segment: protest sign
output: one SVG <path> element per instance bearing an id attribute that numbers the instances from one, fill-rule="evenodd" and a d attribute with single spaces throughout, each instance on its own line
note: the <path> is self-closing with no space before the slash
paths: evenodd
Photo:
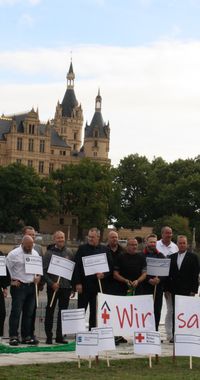
<path id="1" fill-rule="evenodd" d="M 82 258 L 85 276 L 91 275 L 93 274 L 100 273 L 109 272 L 108 262 L 107 261 L 107 257 L 106 253 L 103 253 L 94 255 L 88 256 L 86 256 Z"/>
<path id="2" fill-rule="evenodd" d="M 76 355 L 80 356 L 80 357 L 84 356 L 88 357 L 89 356 L 94 356 L 98 355 L 98 335 L 97 333 L 89 332 L 78 332 L 76 336 Z"/>
<path id="3" fill-rule="evenodd" d="M 62 330 L 62 334 L 74 334 L 80 331 L 82 331 L 86 330 L 85 311 L 86 310 L 82 308 L 80 309 L 75 309 L 61 310 L 61 316 Z"/>
<path id="4" fill-rule="evenodd" d="M 91 329 L 91 331 L 98 334 L 99 341 L 98 342 L 98 350 L 99 352 L 103 351 L 114 350 L 116 349 L 114 338 L 113 331 L 112 327 L 96 328 L 97 327 Z"/>
<path id="5" fill-rule="evenodd" d="M 61 277 L 71 280 L 75 264 L 74 262 L 65 258 L 54 255 L 52 255 L 50 263 L 47 272 L 58 276 Z"/>
<path id="6" fill-rule="evenodd" d="M 149 331 L 145 332 L 139 331 L 134 333 L 134 353 L 136 354 L 143 355 L 148 354 L 146 355 L 151 355 L 155 354 L 159 355 L 161 354 L 161 350 L 160 333 L 155 331 Z"/>
<path id="7" fill-rule="evenodd" d="M 136 296 L 116 296 L 98 293 L 98 311 L 97 315 L 98 327 L 113 327 L 113 331 L 114 335 L 119 336 L 123 335 L 128 336 L 133 336 L 135 331 L 155 331 L 155 321 L 154 314 L 153 297 L 152 295 Z"/>
<path id="8" fill-rule="evenodd" d="M 6 260 L 5 256 L 0 256 L 0 276 L 6 276 Z"/>
<path id="9" fill-rule="evenodd" d="M 147 265 L 147 274 L 153 276 L 167 276 L 169 275 L 170 261 L 172 260 L 168 259 L 163 259 L 147 257 L 146 259 Z"/>
<path id="10" fill-rule="evenodd" d="M 40 256 L 34 256 L 30 254 L 25 254 L 25 272 L 31 274 L 43 275 L 42 257 Z"/>

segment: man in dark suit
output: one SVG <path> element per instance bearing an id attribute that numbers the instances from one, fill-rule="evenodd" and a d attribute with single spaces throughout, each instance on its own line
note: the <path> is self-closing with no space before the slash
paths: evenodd
<path id="1" fill-rule="evenodd" d="M 169 256 L 171 260 L 169 276 L 166 286 L 167 292 L 171 293 L 173 302 L 173 323 L 174 321 L 174 317 L 175 295 L 194 296 L 198 292 L 199 280 L 198 282 L 199 274 L 199 261 L 197 255 L 188 251 L 188 244 L 187 237 L 183 235 L 179 235 L 177 239 L 177 244 L 179 251 Z M 173 343 L 173 337 L 170 342 Z"/>

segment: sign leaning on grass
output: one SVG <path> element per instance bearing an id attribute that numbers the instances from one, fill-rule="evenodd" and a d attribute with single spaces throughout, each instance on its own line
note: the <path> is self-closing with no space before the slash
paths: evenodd
<path id="1" fill-rule="evenodd" d="M 81 357 L 87 357 L 94 356 L 98 355 L 98 335 L 97 333 L 89 332 L 78 332 L 76 336 L 76 355 L 80 356 Z"/>
<path id="2" fill-rule="evenodd" d="M 98 293 L 98 311 L 97 315 L 98 327 L 112 327 L 114 335 L 119 336 L 123 335 L 132 337 L 135 331 L 155 331 L 155 323 L 154 312 L 153 297 L 152 295 L 134 296 L 117 296 Z"/>
<path id="3" fill-rule="evenodd" d="M 85 275 L 86 276 L 98 273 L 102 273 L 109 272 L 107 257 L 106 253 L 102 253 L 100 254 L 86 256 L 82 258 L 84 271 Z"/>
<path id="4" fill-rule="evenodd" d="M 175 298 L 175 355 L 180 356 L 193 356 L 200 357 L 200 298 L 198 297 L 180 296 L 176 295 Z"/>
<path id="5" fill-rule="evenodd" d="M 98 343 L 98 350 L 99 352 L 103 351 L 114 350 L 116 349 L 114 338 L 113 331 L 112 327 L 108 327 L 98 328 L 95 327 L 90 330 L 94 333 L 97 333 L 98 335 L 99 340 Z"/>
<path id="6" fill-rule="evenodd" d="M 25 256 L 25 272 L 30 274 L 43 275 L 43 271 L 42 258 L 41 256 L 35 256 L 27 254 Z"/>
<path id="7" fill-rule="evenodd" d="M 6 260 L 5 256 L 0 256 L 0 276 L 6 276 Z"/>
<path id="8" fill-rule="evenodd" d="M 143 354 L 152 355 L 154 354 L 161 355 L 161 350 L 160 333 L 156 331 L 149 331 L 145 332 L 139 331 L 134 333 L 134 354 L 145 355 Z"/>
<path id="9" fill-rule="evenodd" d="M 164 258 L 163 259 L 147 257 L 146 259 L 147 265 L 147 275 L 156 276 L 167 276 L 169 275 L 170 261 L 172 260 Z"/>
<path id="10" fill-rule="evenodd" d="M 74 269 L 75 263 L 72 261 L 65 258 L 54 255 L 52 255 L 50 263 L 47 272 L 58 276 L 61 277 L 71 280 Z"/>
<path id="11" fill-rule="evenodd" d="M 61 316 L 62 330 L 62 334 L 74 334 L 80 331 L 85 331 L 86 329 L 85 313 L 85 309 L 81 308 L 79 309 L 73 309 L 65 310 L 61 310 Z"/>

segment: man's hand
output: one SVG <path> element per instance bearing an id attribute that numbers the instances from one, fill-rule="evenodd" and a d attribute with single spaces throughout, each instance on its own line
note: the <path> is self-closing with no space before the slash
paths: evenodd
<path id="1" fill-rule="evenodd" d="M 11 280 L 11 286 L 20 287 L 21 283 L 19 280 Z"/>
<path id="2" fill-rule="evenodd" d="M 54 282 L 51 287 L 52 287 L 53 291 L 57 291 L 58 290 L 60 286 L 58 282 Z"/>
<path id="3" fill-rule="evenodd" d="M 159 284 L 160 282 L 160 280 L 157 276 L 149 280 L 149 283 L 154 286 Z"/>
<path id="4" fill-rule="evenodd" d="M 6 287 L 4 290 L 3 288 L 3 292 L 4 298 L 6 298 L 8 294 L 8 291 Z"/>
<path id="5" fill-rule="evenodd" d="M 97 279 L 101 280 L 102 279 L 104 278 L 104 273 L 96 273 Z"/>
<path id="6" fill-rule="evenodd" d="M 39 275 L 35 275 L 34 279 L 34 283 L 36 284 L 40 284 L 39 283 L 41 279 L 41 276 Z"/>
<path id="7" fill-rule="evenodd" d="M 78 294 L 82 294 L 83 290 L 82 284 L 77 284 L 76 287 L 76 292 L 78 292 Z"/>

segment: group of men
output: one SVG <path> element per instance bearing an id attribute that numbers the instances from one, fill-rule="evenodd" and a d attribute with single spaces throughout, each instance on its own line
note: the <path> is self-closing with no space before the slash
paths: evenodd
<path id="1" fill-rule="evenodd" d="M 168 339 L 173 342 L 173 315 L 175 294 L 194 296 L 198 291 L 199 264 L 197 255 L 188 251 L 187 237 L 182 235 L 177 238 L 177 245 L 172 242 L 172 229 L 167 226 L 163 227 L 161 240 L 157 241 L 157 235 L 151 234 L 146 238 L 145 249 L 139 252 L 138 247 L 138 242 L 134 237 L 128 240 L 126 249 L 120 246 L 118 240 L 118 235 L 116 231 L 109 231 L 107 245 L 100 244 L 100 232 L 96 227 L 89 230 L 86 244 L 80 245 L 75 255 L 66 247 L 65 234 L 61 231 L 55 231 L 53 244 L 47 247 L 47 250 L 43 256 L 43 276 L 28 274 L 25 270 L 25 254 L 42 255 L 42 247 L 34 243 L 35 237 L 35 231 L 33 227 L 28 226 L 24 228 L 24 234 L 21 245 L 10 252 L 7 257 L 7 265 L 10 275 L 10 291 L 12 298 L 11 311 L 9 321 L 9 344 L 16 346 L 21 342 L 27 344 L 39 344 L 35 335 L 36 297 L 36 289 L 41 289 L 46 282 L 47 288 L 47 301 L 45 321 L 46 344 L 53 344 L 53 320 L 55 307 L 58 300 L 58 312 L 56 338 L 56 343 L 67 343 L 66 337 L 62 335 L 61 318 L 61 310 L 68 308 L 70 296 L 78 292 L 78 308 L 89 308 L 89 329 L 96 326 L 96 303 L 97 293 L 101 290 L 107 294 L 124 296 L 131 295 L 153 294 L 156 330 L 158 330 L 162 306 L 163 293 L 165 293 L 167 305 L 167 311 L 165 324 Z M 48 269 L 52 255 L 66 258 L 75 262 L 75 266 L 72 281 L 66 279 L 49 273 Z M 106 253 L 109 271 L 105 273 L 97 273 L 86 277 L 83 265 L 83 257 L 94 255 L 102 253 Z M 147 275 L 146 257 L 160 258 L 171 257 L 170 273 L 167 278 Z M 116 344 L 127 342 L 123 337 L 116 337 Z M 21 341 L 19 337 L 19 331 L 20 317 L 21 319 Z"/>

